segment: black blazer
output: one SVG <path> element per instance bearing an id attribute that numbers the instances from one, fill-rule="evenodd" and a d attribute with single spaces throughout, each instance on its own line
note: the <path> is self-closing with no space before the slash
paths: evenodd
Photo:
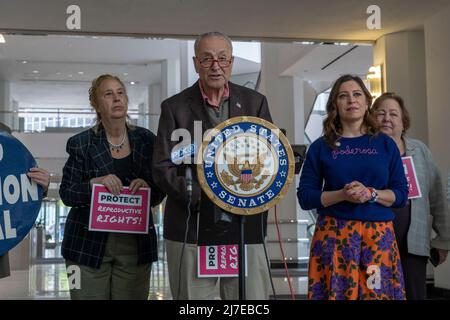
<path id="1" fill-rule="evenodd" d="M 158 185 L 168 196 L 166 203 L 164 217 L 164 238 L 175 241 L 184 241 L 187 215 L 186 205 L 187 201 L 185 180 L 183 176 L 178 176 L 177 169 L 171 162 L 171 150 L 178 142 L 171 141 L 171 133 L 178 128 L 186 128 L 194 139 L 194 121 L 202 121 L 202 134 L 207 130 L 214 127 L 207 114 L 198 81 L 194 85 L 162 102 L 160 119 L 153 160 L 153 174 Z M 197 214 L 202 215 L 202 221 L 206 220 L 209 225 L 206 229 L 209 234 L 216 235 L 217 242 L 221 240 L 217 235 L 222 234 L 225 242 L 231 239 L 238 239 L 239 224 L 236 216 L 232 215 L 233 221 L 231 227 L 225 230 L 214 228 L 213 216 L 219 209 L 202 191 L 196 176 L 196 169 L 194 171 L 192 202 L 192 214 L 189 222 L 188 243 L 197 243 L 198 239 L 197 228 Z M 229 118 L 240 116 L 254 116 L 272 122 L 266 97 L 256 91 L 229 82 Z M 263 239 L 261 235 L 263 229 L 265 234 L 267 214 L 263 214 L 263 219 L 258 215 L 248 216 L 245 223 L 246 237 L 246 243 L 262 243 Z"/>
<path id="2" fill-rule="evenodd" d="M 65 205 L 72 207 L 66 221 L 62 249 L 62 256 L 66 259 L 91 267 L 99 268 L 102 262 L 109 233 L 92 231 L 88 231 L 89 215 L 89 209 L 91 198 L 91 191 L 90 179 L 97 177 L 115 173 L 114 164 L 103 127 L 100 125 L 97 135 L 91 128 L 72 137 L 68 140 L 66 149 L 69 157 L 63 169 L 63 176 L 59 192 L 61 198 Z M 151 167 L 153 148 L 155 137 L 149 130 L 138 127 L 128 128 L 128 134 L 133 162 L 132 173 L 132 179 L 140 178 L 146 181 L 151 188 L 151 207 L 159 204 L 165 196 L 154 184 L 151 172 Z M 157 245 L 156 234 L 151 214 L 149 214 L 149 234 L 137 235 L 138 241 L 138 264 L 153 262 L 157 260 Z"/>

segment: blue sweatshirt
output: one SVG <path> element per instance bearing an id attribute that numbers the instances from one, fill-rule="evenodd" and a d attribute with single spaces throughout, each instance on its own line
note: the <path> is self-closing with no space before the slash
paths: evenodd
<path id="1" fill-rule="evenodd" d="M 297 194 L 300 205 L 304 210 L 317 209 L 318 214 L 349 220 L 370 221 L 393 221 L 394 215 L 391 209 L 380 204 L 367 202 L 362 204 L 356 204 L 345 201 L 326 207 L 322 206 L 320 198 L 323 191 L 335 191 L 343 188 L 345 184 L 356 180 L 368 187 L 372 187 L 378 190 L 391 189 L 395 195 L 395 201 L 391 207 L 402 207 L 406 204 L 408 193 L 408 187 L 399 151 L 394 141 L 387 135 L 380 133 L 375 136 L 368 135 L 352 138 L 343 138 L 339 139 L 340 146 L 333 150 L 327 145 L 323 137 L 316 140 L 309 148 L 303 167 Z"/>

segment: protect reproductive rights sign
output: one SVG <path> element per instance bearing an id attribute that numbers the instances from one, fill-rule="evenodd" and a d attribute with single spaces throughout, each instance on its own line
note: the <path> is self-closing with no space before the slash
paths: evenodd
<path id="1" fill-rule="evenodd" d="M 150 188 L 141 188 L 135 194 L 131 194 L 128 187 L 124 187 L 121 194 L 117 196 L 110 193 L 105 186 L 98 184 L 94 184 L 91 199 L 91 208 L 89 224 L 89 230 L 94 231 L 105 231 L 123 233 L 140 233 L 144 234 L 148 233 L 148 227 L 150 207 Z"/>

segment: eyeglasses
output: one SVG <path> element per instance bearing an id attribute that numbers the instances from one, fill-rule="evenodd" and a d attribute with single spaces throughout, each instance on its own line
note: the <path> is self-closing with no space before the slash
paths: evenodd
<path id="1" fill-rule="evenodd" d="M 215 63 L 213 62 L 217 62 L 220 67 L 229 67 L 232 61 L 232 58 L 228 60 L 229 59 L 224 58 L 214 59 L 212 57 L 208 57 L 201 59 L 200 59 L 196 57 L 200 64 L 203 68 L 209 68 Z"/>

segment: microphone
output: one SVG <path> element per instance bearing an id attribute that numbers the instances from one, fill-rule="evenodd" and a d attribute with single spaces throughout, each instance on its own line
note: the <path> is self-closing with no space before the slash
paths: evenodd
<path id="1" fill-rule="evenodd" d="M 195 143 L 187 145 L 175 146 L 172 150 L 171 155 L 171 159 L 172 163 L 176 165 L 180 165 L 184 164 L 185 168 L 184 174 L 186 182 L 187 198 L 189 203 L 192 198 L 192 190 L 193 184 L 192 169 L 190 165 L 194 163 L 193 158 L 194 160 L 197 151 L 197 147 Z"/>
<path id="2" fill-rule="evenodd" d="M 190 166 L 187 166 L 186 169 L 186 173 L 185 177 L 186 181 L 187 197 L 189 203 L 190 202 L 192 197 L 192 185 L 193 187 L 192 178 L 192 170 Z"/>

